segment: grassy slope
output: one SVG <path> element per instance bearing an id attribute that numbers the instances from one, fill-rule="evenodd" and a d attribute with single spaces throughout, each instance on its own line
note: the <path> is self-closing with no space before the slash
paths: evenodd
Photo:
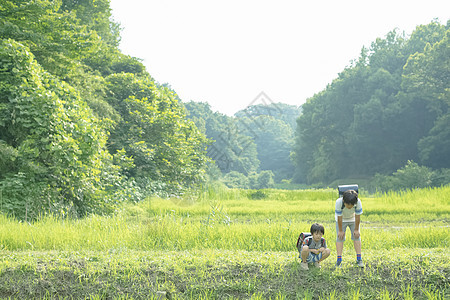
<path id="1" fill-rule="evenodd" d="M 47 218 L 33 224 L 22 224 L 3 216 L 0 220 L 0 297 L 22 299 L 150 299 L 159 291 L 165 291 L 171 299 L 423 299 L 448 299 L 450 295 L 449 282 L 450 261 L 448 226 L 450 209 L 449 188 L 363 198 L 363 256 L 367 267 L 363 270 L 353 267 L 354 253 L 349 237 L 345 245 L 344 268 L 334 269 L 334 241 L 333 192 L 311 192 L 265 191 L 268 196 L 265 200 L 247 200 L 246 192 L 234 191 L 221 195 L 210 194 L 201 201 L 193 202 L 182 200 L 156 200 L 127 207 L 115 217 L 93 217 L 78 221 Z M 321 270 L 313 268 L 308 272 L 301 272 L 295 249 L 296 237 L 300 231 L 307 231 L 310 221 L 323 220 L 332 257 L 324 262 Z"/>
<path id="2" fill-rule="evenodd" d="M 0 284 L 0 296 L 20 299 L 59 298 L 79 299 L 96 297 L 104 299 L 118 298 L 147 299 L 159 291 L 167 291 L 173 299 L 198 299 L 202 297 L 216 299 L 238 298 L 243 299 L 257 298 L 314 299 L 349 299 L 349 295 L 359 294 L 359 299 L 374 299 L 383 293 L 399 299 L 435 299 L 427 297 L 427 293 L 444 298 L 449 296 L 449 258 L 448 249 L 432 249 L 365 251 L 366 268 L 362 270 L 354 266 L 352 262 L 346 261 L 342 269 L 334 269 L 331 260 L 325 261 L 321 270 L 313 268 L 308 272 L 301 271 L 296 256 L 288 252 L 234 251 L 222 250 L 160 251 L 139 251 L 123 249 L 113 249 L 109 251 L 82 251 L 78 252 L 52 251 L 41 252 L 37 251 L 5 252 L 1 254 L 2 268 Z"/>

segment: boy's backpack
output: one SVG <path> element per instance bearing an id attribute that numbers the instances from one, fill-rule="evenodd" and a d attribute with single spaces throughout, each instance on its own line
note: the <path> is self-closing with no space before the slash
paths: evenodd
<path id="1" fill-rule="evenodd" d="M 299 252 L 300 254 L 302 249 L 303 241 L 308 237 L 313 235 L 309 232 L 301 232 L 299 236 L 297 241 L 297 245 L 296 245 Z M 322 245 L 324 244 L 324 238 L 321 239 Z"/>
<path id="2" fill-rule="evenodd" d="M 358 185 L 356 184 L 352 184 L 354 185 L 340 185 L 338 186 L 339 198 L 343 196 L 343 193 L 348 190 L 354 190 L 357 194 L 358 192 Z M 343 201 L 341 209 L 343 209 L 345 206 Z"/>
<path id="3" fill-rule="evenodd" d="M 312 235 L 310 234 L 312 233 L 306 232 L 301 232 L 299 236 L 297 241 L 297 245 L 296 245 L 299 252 L 301 252 L 302 245 L 305 238 Z"/>

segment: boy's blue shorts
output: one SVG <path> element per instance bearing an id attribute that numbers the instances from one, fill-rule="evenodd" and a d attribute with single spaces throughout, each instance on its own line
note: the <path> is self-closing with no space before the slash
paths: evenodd
<path id="1" fill-rule="evenodd" d="M 320 254 L 315 254 L 310 252 L 307 258 L 306 262 L 309 263 L 313 263 L 319 261 L 322 257 L 322 252 L 318 253 Z"/>

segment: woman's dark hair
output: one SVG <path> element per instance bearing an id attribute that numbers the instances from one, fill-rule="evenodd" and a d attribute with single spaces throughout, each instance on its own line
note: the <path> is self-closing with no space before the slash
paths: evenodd
<path id="1" fill-rule="evenodd" d="M 348 190 L 343 193 L 343 202 L 349 204 L 356 205 L 358 198 L 358 194 L 356 191 L 352 190 Z"/>
<path id="2" fill-rule="evenodd" d="M 313 223 L 310 230 L 311 234 L 312 234 L 319 231 L 323 234 L 324 234 L 324 227 L 323 225 L 318 223 L 314 223 L 314 225 Z"/>

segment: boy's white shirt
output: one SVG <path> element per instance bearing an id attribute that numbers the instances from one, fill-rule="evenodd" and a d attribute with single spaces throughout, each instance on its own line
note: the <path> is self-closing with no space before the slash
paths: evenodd
<path id="1" fill-rule="evenodd" d="M 336 200 L 335 213 L 335 219 L 337 223 L 338 217 L 338 216 L 342 216 L 342 222 L 355 222 L 355 215 L 361 215 L 363 212 L 361 200 L 358 198 L 356 205 L 353 208 L 349 209 L 344 206 L 343 210 L 342 208 L 343 202 L 343 198 L 341 197 Z"/>

